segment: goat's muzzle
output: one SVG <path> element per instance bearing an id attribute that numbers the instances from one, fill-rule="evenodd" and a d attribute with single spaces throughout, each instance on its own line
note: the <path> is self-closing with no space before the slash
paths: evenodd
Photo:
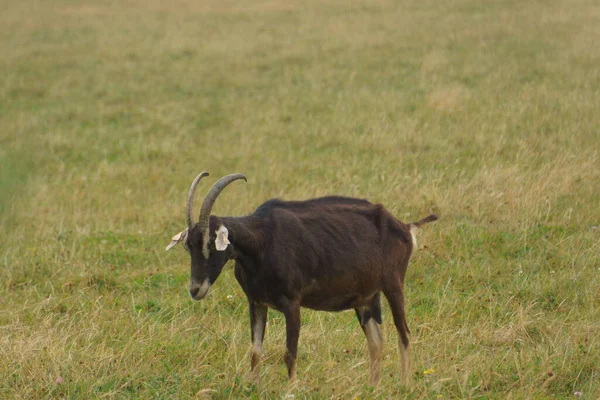
<path id="1" fill-rule="evenodd" d="M 208 278 L 201 282 L 202 283 L 192 280 L 189 284 L 189 291 L 190 295 L 193 300 L 200 300 L 206 296 L 211 285 Z"/>

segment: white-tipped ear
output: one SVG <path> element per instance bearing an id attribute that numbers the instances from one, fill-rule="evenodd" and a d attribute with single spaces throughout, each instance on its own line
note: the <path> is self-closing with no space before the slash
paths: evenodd
<path id="1" fill-rule="evenodd" d="M 228 230 L 225 226 L 221 225 L 217 231 L 216 234 L 215 244 L 216 250 L 220 251 L 224 251 L 230 243 L 228 239 Z"/>
<path id="2" fill-rule="evenodd" d="M 170 243 L 166 248 L 165 250 L 167 251 L 180 242 L 185 240 L 187 236 L 188 232 L 188 229 L 185 229 L 185 230 L 177 234 L 172 238 Z"/>

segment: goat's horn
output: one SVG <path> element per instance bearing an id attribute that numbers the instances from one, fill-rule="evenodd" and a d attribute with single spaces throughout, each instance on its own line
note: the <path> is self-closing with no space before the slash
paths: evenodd
<path id="1" fill-rule="evenodd" d="M 225 187 L 232 182 L 236 180 L 241 179 L 247 181 L 246 177 L 242 174 L 231 174 L 221 178 L 211 189 L 206 196 L 203 202 L 200 212 L 198 223 L 201 232 L 204 234 L 208 228 L 209 223 L 209 219 L 212 208 L 218 196 Z"/>
<path id="2" fill-rule="evenodd" d="M 188 195 L 186 203 L 186 213 L 187 223 L 188 229 L 191 229 L 193 226 L 192 207 L 193 203 L 193 198 L 197 184 L 202 178 L 207 176 L 210 174 L 207 172 L 201 172 L 193 181 L 188 192 Z"/>

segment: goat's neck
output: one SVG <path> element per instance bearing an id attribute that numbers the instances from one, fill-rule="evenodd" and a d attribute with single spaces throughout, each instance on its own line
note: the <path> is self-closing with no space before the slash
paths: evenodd
<path id="1" fill-rule="evenodd" d="M 218 222 L 226 227 L 229 233 L 229 240 L 233 245 L 237 252 L 241 252 L 248 256 L 255 258 L 260 256 L 261 249 L 263 248 L 262 244 L 263 240 L 262 233 L 260 229 L 261 223 L 259 219 L 253 216 L 245 216 L 243 217 L 218 217 Z"/>

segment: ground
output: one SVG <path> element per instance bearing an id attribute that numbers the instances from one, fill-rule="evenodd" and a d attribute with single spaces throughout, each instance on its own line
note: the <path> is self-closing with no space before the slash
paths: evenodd
<path id="1" fill-rule="evenodd" d="M 3 1 L 0 25 L 0 398 L 14 398 L 300 398 L 600 398 L 600 68 L 600 6 L 597 1 L 428 0 L 228 1 L 206 0 L 51 1 Z M 172 236 L 185 227 L 185 197 L 192 178 L 203 169 L 212 172 L 201 184 L 199 198 L 219 176 L 235 172 L 246 173 L 249 183 L 237 182 L 223 192 L 213 211 L 218 215 L 244 215 L 269 198 L 302 199 L 328 194 L 362 197 L 382 204 L 406 223 L 437 212 L 441 219 L 419 231 L 419 249 L 411 261 L 406 280 L 407 319 L 412 332 L 411 381 L 407 390 L 400 386 L 395 333 L 387 303 L 382 311 L 385 341 L 382 380 L 378 389 L 369 388 L 367 346 L 353 313 L 302 312 L 297 384 L 289 387 L 282 358 L 285 340 L 284 317 L 270 311 L 260 383 L 248 381 L 250 338 L 247 304 L 229 264 L 204 301 L 192 302 L 186 291 L 190 260 L 182 248 L 164 251 Z"/>

